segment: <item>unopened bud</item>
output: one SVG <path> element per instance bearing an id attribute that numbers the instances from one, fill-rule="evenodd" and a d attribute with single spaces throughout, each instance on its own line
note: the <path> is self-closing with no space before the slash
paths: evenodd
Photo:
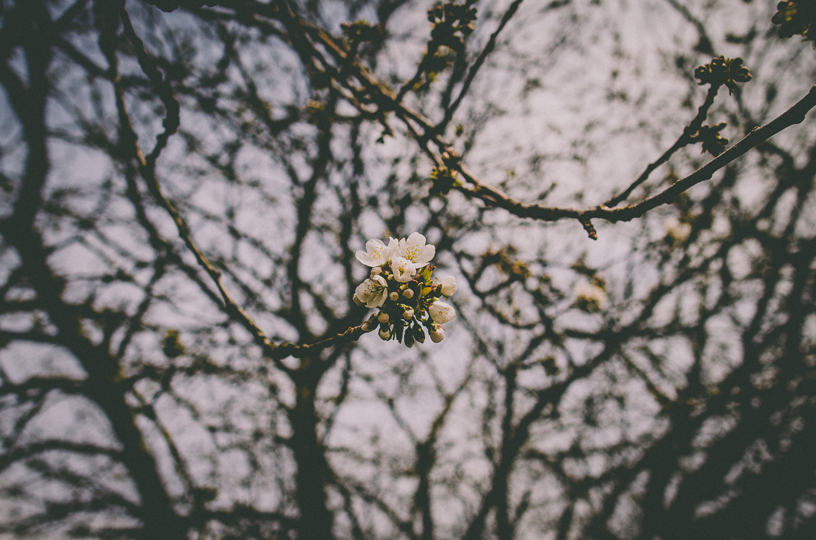
<path id="1" fill-rule="evenodd" d="M 402 294 L 406 299 L 410 299 L 414 296 L 414 292 L 409 288 L 407 289 L 405 289 Z"/>
<path id="2" fill-rule="evenodd" d="M 418 325 L 413 328 L 413 333 L 416 340 L 417 341 L 421 343 L 424 343 L 426 338 L 423 327 L 420 325 Z"/>
<path id="3" fill-rule="evenodd" d="M 412 308 L 408 308 L 404 310 L 403 314 L 403 318 L 408 321 L 409 321 L 413 318 L 414 314 L 414 310 Z"/>
<path id="4" fill-rule="evenodd" d="M 436 325 L 431 329 L 430 334 L 431 340 L 435 343 L 441 342 L 444 338 L 444 328 L 438 325 Z"/>
<path id="5" fill-rule="evenodd" d="M 377 318 L 379 322 L 385 324 L 389 322 L 389 315 L 386 313 L 381 311 L 378 315 L 378 318 Z"/>
<path id="6" fill-rule="evenodd" d="M 396 302 L 399 298 L 399 292 L 398 294 L 395 290 L 394 292 L 389 293 L 389 299 L 392 301 Z"/>
<path id="7" fill-rule="evenodd" d="M 455 277 L 449 276 L 442 280 L 440 290 L 444 296 L 449 297 L 456 293 L 457 287 Z"/>
<path id="8" fill-rule="evenodd" d="M 381 328 L 379 332 L 379 337 L 384 341 L 389 339 L 391 335 L 390 330 L 387 328 Z"/>

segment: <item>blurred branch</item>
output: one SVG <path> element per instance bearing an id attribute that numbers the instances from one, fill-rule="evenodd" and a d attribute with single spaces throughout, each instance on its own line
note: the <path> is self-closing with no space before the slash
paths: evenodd
<path id="1" fill-rule="evenodd" d="M 23 445 L 8 449 L 4 454 L 0 454 L 0 471 L 6 470 L 11 465 L 18 462 L 46 452 L 61 451 L 78 454 L 91 455 L 105 455 L 117 459 L 121 457 L 121 451 L 116 449 L 103 447 L 88 443 L 79 443 L 71 441 L 53 440 L 39 442 L 30 442 Z"/>
<path id="2" fill-rule="evenodd" d="M 507 9 L 502 17 L 498 27 L 491 35 L 482 51 L 473 63 L 472 63 L 458 95 L 454 102 L 445 110 L 444 119 L 435 127 L 436 133 L 443 133 L 464 98 L 467 94 L 473 81 L 484 63 L 487 57 L 494 49 L 499 35 L 516 12 L 523 0 L 515 0 Z"/>
<path id="3" fill-rule="evenodd" d="M 113 77 L 117 109 L 119 113 L 121 141 L 131 158 L 136 160 L 138 168 L 150 191 L 174 222 L 181 238 L 214 283 L 221 297 L 227 314 L 241 323 L 252 335 L 256 343 L 262 347 L 266 356 L 274 361 L 277 368 L 287 373 L 290 369 L 279 360 L 288 356 L 304 357 L 327 347 L 356 340 L 365 332 L 363 324 L 312 344 L 273 343 L 253 320 L 232 297 L 223 283 L 221 271 L 215 268 L 193 239 L 188 225 L 175 206 L 164 194 L 160 183 L 155 173 L 155 162 L 168 139 L 178 129 L 178 104 L 151 58 L 141 46 L 140 63 L 163 97 L 168 115 L 164 120 L 165 131 L 159 135 L 153 152 L 146 158 L 139 147 L 138 139 L 128 114 L 116 56 L 115 28 L 111 19 L 100 35 L 100 45 L 108 61 Z M 132 27 L 125 21 L 126 34 L 130 33 L 135 46 L 142 44 Z M 129 20 L 127 13 L 122 6 L 117 12 L 123 21 Z"/>

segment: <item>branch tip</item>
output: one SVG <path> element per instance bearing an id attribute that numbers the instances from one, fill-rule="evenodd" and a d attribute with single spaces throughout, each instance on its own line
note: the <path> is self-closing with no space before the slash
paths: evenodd
<path id="1" fill-rule="evenodd" d="M 584 229 L 587 233 L 590 239 L 594 240 L 598 240 L 597 232 L 592 223 L 590 219 L 581 219 L 580 221 Z"/>

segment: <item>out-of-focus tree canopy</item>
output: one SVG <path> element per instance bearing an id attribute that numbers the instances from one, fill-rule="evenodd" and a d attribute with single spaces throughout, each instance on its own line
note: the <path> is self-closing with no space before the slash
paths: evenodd
<path id="1" fill-rule="evenodd" d="M 752 1 L 490 0 L 439 3 L 393 0 L 0 0 L 0 538 L 277 539 L 694 539 L 816 538 L 816 128 L 808 112 L 816 105 L 813 3 Z M 400 270 L 375 262 L 385 252 L 402 258 Z"/>

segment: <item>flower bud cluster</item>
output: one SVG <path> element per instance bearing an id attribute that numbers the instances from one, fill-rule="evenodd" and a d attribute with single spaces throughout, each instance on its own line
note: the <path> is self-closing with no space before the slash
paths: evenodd
<path id="1" fill-rule="evenodd" d="M 709 126 L 701 126 L 697 134 L 691 137 L 691 142 L 700 142 L 702 145 L 703 152 L 707 152 L 715 156 L 717 156 L 723 152 L 728 144 L 729 140 L 721 136 L 720 132 L 726 127 L 726 123 Z"/>
<path id="2" fill-rule="evenodd" d="M 394 339 L 411 348 L 415 342 L 424 342 L 426 338 L 426 329 L 432 341 L 438 343 L 444 338 L 443 324 L 456 317 L 454 308 L 440 298 L 452 296 L 458 290 L 454 276 L 445 277 L 441 282 L 433 276 L 434 267 L 428 264 L 435 254 L 435 247 L 426 243 L 426 238 L 416 231 L 406 239 L 390 239 L 387 245 L 379 239 L 368 240 L 365 251 L 357 251 L 356 258 L 365 265 L 371 267 L 371 276 L 358 286 L 354 295 L 355 303 L 371 308 L 380 308 L 377 318 L 380 337 L 384 340 Z"/>
<path id="3" fill-rule="evenodd" d="M 428 21 L 432 23 L 433 27 L 431 35 L 432 40 L 430 49 L 435 49 L 442 45 L 454 50 L 461 50 L 464 44 L 464 40 L 475 30 L 476 8 L 463 4 L 457 4 L 453 2 L 449 2 L 443 5 L 439 3 L 428 11 Z"/>
<path id="4" fill-rule="evenodd" d="M 729 93 L 736 89 L 736 82 L 743 83 L 751 80 L 752 76 L 747 67 L 743 66 L 743 59 L 738 57 L 732 59 L 721 56 L 713 59 L 710 63 L 698 67 L 694 73 L 695 78 L 699 80 L 699 85 L 710 84 L 713 86 L 718 86 L 724 83 L 729 89 Z"/>
<path id="5" fill-rule="evenodd" d="M 813 41 L 816 48 L 816 37 L 813 33 L 812 28 L 816 22 L 816 5 L 810 0 L 800 1 L 783 1 L 778 3 L 777 7 L 777 11 L 772 18 L 773 23 L 779 26 L 779 35 L 783 38 L 788 38 L 796 34 L 801 35 L 805 41 Z"/>
<path id="6" fill-rule="evenodd" d="M 453 148 L 449 148 L 440 155 L 444 164 L 436 167 L 431 172 L 430 177 L 434 183 L 431 189 L 431 194 L 447 195 L 457 182 L 458 172 L 454 169 L 458 166 L 460 159 L 459 155 Z"/>

